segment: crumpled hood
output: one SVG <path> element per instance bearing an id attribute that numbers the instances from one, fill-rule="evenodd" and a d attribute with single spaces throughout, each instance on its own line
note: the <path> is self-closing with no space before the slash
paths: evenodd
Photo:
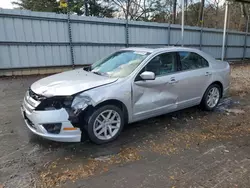
<path id="1" fill-rule="evenodd" d="M 90 72 L 87 72 L 82 69 L 75 69 L 77 70 L 68 71 L 46 77 L 37 81 L 31 85 L 31 90 L 38 94 L 48 97 L 55 96 L 68 96 L 86 90 L 96 87 L 114 82 L 118 79 L 116 78 L 111 78 L 98 75 L 95 74 Z"/>

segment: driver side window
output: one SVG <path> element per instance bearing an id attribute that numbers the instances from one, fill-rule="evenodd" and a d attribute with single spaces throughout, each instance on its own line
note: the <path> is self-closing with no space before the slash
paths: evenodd
<path id="1" fill-rule="evenodd" d="M 177 64 L 176 57 L 176 53 L 172 52 L 168 53 L 165 53 L 158 55 L 151 60 L 146 66 L 144 70 L 145 71 L 149 71 L 154 72 L 156 76 L 161 76 L 169 74 L 177 71 Z"/>

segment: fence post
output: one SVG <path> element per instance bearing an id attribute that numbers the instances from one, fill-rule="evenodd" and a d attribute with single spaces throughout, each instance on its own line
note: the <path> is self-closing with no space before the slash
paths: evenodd
<path id="1" fill-rule="evenodd" d="M 126 19 L 125 31 L 125 35 L 126 47 L 129 47 L 129 28 L 128 19 Z"/>
<path id="2" fill-rule="evenodd" d="M 71 22 L 69 8 L 67 5 L 67 16 L 68 30 L 69 41 L 70 49 L 71 58 L 72 68 L 73 69 L 75 68 L 74 55 L 73 47 L 72 42 L 72 35 L 71 26 Z"/>
<path id="3" fill-rule="evenodd" d="M 171 23 L 169 23 L 168 28 L 168 46 L 170 46 L 170 42 L 171 28 Z"/>
<path id="4" fill-rule="evenodd" d="M 228 41 L 228 36 L 229 34 L 226 30 L 226 34 L 225 45 L 225 50 L 224 55 L 225 53 L 224 58 L 225 59 L 227 59 L 227 55 Z"/>
<path id="5" fill-rule="evenodd" d="M 199 49 L 202 50 L 202 39 L 203 31 L 203 27 L 202 25 L 200 32 L 200 44 Z"/>
<path id="6" fill-rule="evenodd" d="M 129 25 L 128 21 L 129 13 L 130 4 L 130 0 L 127 0 L 127 8 L 126 6 L 127 10 L 126 15 L 126 21 L 125 32 L 125 36 L 126 38 L 125 37 L 126 43 L 126 47 L 129 47 Z"/>
<path id="7" fill-rule="evenodd" d="M 229 2 L 225 1 L 225 12 L 224 21 L 223 36 L 222 48 L 221 59 L 223 62 L 225 55 L 225 50 L 226 36 L 227 25 L 228 11 L 228 3 Z"/>
<path id="8" fill-rule="evenodd" d="M 249 15 L 247 18 L 246 28 L 245 32 L 244 45 L 243 57 L 243 61 L 245 58 L 246 50 L 247 42 L 248 34 L 249 20 Z"/>

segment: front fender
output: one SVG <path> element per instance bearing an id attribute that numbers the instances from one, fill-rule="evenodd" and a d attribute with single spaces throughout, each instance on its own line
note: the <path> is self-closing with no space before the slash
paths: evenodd
<path id="1" fill-rule="evenodd" d="M 131 90 L 131 84 L 128 82 L 119 82 L 121 83 L 117 83 L 110 85 L 103 86 L 86 91 L 81 94 L 91 97 L 91 104 L 94 108 L 95 107 L 102 103 L 106 101 L 112 100 L 116 100 L 119 101 L 124 104 L 127 109 L 128 113 L 128 121 L 130 122 L 132 118 L 133 112 L 131 96 L 132 91 Z"/>

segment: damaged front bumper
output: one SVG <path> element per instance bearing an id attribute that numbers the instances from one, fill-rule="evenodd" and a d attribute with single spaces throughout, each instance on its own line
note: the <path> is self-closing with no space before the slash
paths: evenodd
<path id="1" fill-rule="evenodd" d="M 80 142 L 82 133 L 80 129 L 73 126 L 69 120 L 69 116 L 67 111 L 63 108 L 56 110 L 37 111 L 33 109 L 32 110 L 32 106 L 24 100 L 24 101 L 21 107 L 21 111 L 25 122 L 28 128 L 35 134 L 50 140 L 62 142 Z M 46 129 L 46 125 L 60 125 L 59 129 L 57 133 L 51 133 Z"/>

